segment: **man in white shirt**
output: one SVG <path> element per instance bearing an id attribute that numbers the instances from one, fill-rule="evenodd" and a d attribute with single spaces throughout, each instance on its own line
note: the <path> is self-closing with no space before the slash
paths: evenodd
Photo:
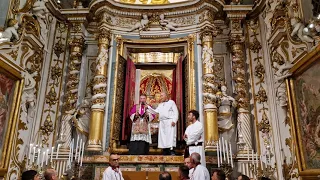
<path id="1" fill-rule="evenodd" d="M 159 125 L 158 144 L 158 148 L 163 149 L 163 155 L 173 155 L 175 154 L 173 150 L 174 147 L 176 147 L 177 126 L 176 125 L 177 122 L 179 117 L 179 113 L 176 105 L 174 101 L 173 100 L 169 100 L 168 96 L 166 93 L 162 92 L 160 96 L 162 103 L 161 102 L 155 110 L 154 111 L 151 107 L 147 107 L 151 110 L 152 113 L 158 113 L 160 122 Z"/>
<path id="2" fill-rule="evenodd" d="M 194 168 L 189 171 L 190 180 L 210 180 L 210 176 L 209 172 L 206 167 L 202 166 L 200 162 L 201 161 L 201 157 L 199 153 L 194 152 L 194 153 L 191 154 L 190 159 L 192 168 Z"/>
<path id="3" fill-rule="evenodd" d="M 103 176 L 103 180 L 124 180 L 124 177 L 123 179 L 122 174 L 119 168 L 119 162 L 120 156 L 116 154 L 111 154 L 109 158 L 109 167 L 104 171 Z"/>
<path id="4" fill-rule="evenodd" d="M 184 136 L 185 142 L 186 140 L 187 147 L 185 151 L 185 158 L 189 157 L 189 155 L 195 152 L 199 153 L 201 157 L 201 165 L 205 166 L 205 154 L 203 146 L 203 127 L 202 123 L 198 121 L 199 116 L 199 112 L 195 110 L 190 110 L 188 115 L 188 119 L 191 124 L 188 126 L 185 132 Z"/>

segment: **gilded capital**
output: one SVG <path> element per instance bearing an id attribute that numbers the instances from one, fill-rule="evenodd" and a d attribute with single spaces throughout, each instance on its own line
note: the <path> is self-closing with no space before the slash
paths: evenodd
<path id="1" fill-rule="evenodd" d="M 212 41 L 213 37 L 217 36 L 218 34 L 222 33 L 222 30 L 220 28 L 216 27 L 211 27 L 208 26 L 204 27 L 202 30 L 201 28 L 200 37 L 202 40 L 203 41 Z"/>
<path id="2" fill-rule="evenodd" d="M 100 30 L 98 36 L 98 43 L 101 44 L 109 44 L 110 36 L 110 31 L 104 28 L 103 28 L 101 29 Z"/>

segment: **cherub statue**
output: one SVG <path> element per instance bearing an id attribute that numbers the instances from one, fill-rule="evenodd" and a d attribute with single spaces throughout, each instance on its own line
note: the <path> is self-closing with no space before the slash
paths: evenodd
<path id="1" fill-rule="evenodd" d="M 135 31 L 133 30 L 139 29 L 139 31 L 144 30 L 146 29 L 149 23 L 149 20 L 147 15 L 145 14 L 143 14 L 142 17 L 141 21 L 136 23 L 129 31 L 130 32 Z"/>
<path id="2" fill-rule="evenodd" d="M 305 26 L 298 18 L 294 17 L 292 17 L 291 20 L 291 24 L 293 28 L 292 33 L 291 31 L 291 36 L 297 35 L 299 38 L 301 40 L 305 42 L 309 42 L 310 43 L 314 42 L 314 39 L 310 37 L 308 33 L 309 33 L 307 28 L 305 28 Z"/>
<path id="3" fill-rule="evenodd" d="M 178 25 L 174 23 L 164 19 L 164 14 L 162 14 L 159 16 L 160 18 L 159 22 L 160 24 L 161 25 L 168 28 L 168 29 L 176 31 L 176 28 Z"/>
<path id="4" fill-rule="evenodd" d="M 287 106 L 287 102 L 286 85 L 284 79 L 290 76 L 292 74 L 288 72 L 293 66 L 294 65 L 290 62 L 288 61 L 281 65 L 280 65 L 276 62 L 274 62 L 274 66 L 278 69 L 275 73 L 276 87 L 276 95 L 278 102 L 281 107 L 283 107 Z"/>
<path id="5" fill-rule="evenodd" d="M 9 19 L 8 23 L 8 27 L 4 30 L 6 31 L 0 32 L 0 43 L 5 42 L 10 42 L 13 36 L 17 41 L 19 38 L 19 34 L 18 36 L 17 29 L 19 28 L 18 21 L 14 19 Z"/>

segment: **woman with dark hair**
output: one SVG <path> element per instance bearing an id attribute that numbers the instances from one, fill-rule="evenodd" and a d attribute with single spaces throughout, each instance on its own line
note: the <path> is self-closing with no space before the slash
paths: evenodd
<path id="1" fill-rule="evenodd" d="M 21 178 L 21 180 L 40 180 L 39 176 L 37 172 L 38 171 L 33 170 L 29 170 L 24 172 L 23 171 Z"/>

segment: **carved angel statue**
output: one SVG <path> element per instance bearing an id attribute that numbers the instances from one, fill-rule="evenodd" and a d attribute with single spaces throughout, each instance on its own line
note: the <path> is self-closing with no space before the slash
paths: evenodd
<path id="1" fill-rule="evenodd" d="M 227 88 L 223 83 L 221 87 L 221 92 L 218 93 L 219 103 L 219 111 L 218 122 L 219 130 L 221 134 L 226 140 L 230 140 L 234 132 L 234 125 L 232 121 L 232 116 L 231 107 L 235 107 L 238 105 L 237 104 L 236 100 L 232 97 L 227 95 Z"/>
<path id="2" fill-rule="evenodd" d="M 215 61 L 214 63 L 213 53 L 213 49 L 208 47 L 208 46 L 205 45 L 202 49 L 202 59 L 204 66 L 205 64 L 206 69 L 213 70 L 213 68 Z"/>
<path id="3" fill-rule="evenodd" d="M 19 38 L 19 34 L 18 36 L 17 29 L 19 28 L 18 21 L 14 19 L 9 19 L 8 23 L 8 27 L 4 30 L 6 31 L 0 32 L 0 43 L 5 42 L 10 42 L 13 36 L 17 41 Z"/>
<path id="4" fill-rule="evenodd" d="M 160 18 L 159 22 L 161 26 L 168 28 L 168 29 L 176 31 L 176 28 L 178 25 L 174 23 L 169 21 L 170 20 L 166 20 L 164 17 L 164 14 L 162 14 L 159 16 Z"/>
<path id="5" fill-rule="evenodd" d="M 146 29 L 149 23 L 149 20 L 147 15 L 145 14 L 143 14 L 142 17 L 141 21 L 136 23 L 129 31 L 130 32 L 135 31 L 133 30 L 139 29 L 139 31 L 144 30 Z"/>
<path id="6" fill-rule="evenodd" d="M 91 112 L 91 102 L 90 104 L 91 98 L 91 88 L 88 86 L 86 90 L 86 95 L 84 99 L 82 101 L 77 112 L 76 117 L 77 118 L 73 119 L 73 123 L 76 129 L 77 135 L 79 135 L 80 139 L 82 139 L 84 143 L 85 142 L 86 142 L 88 137 L 89 131 L 89 127 Z"/>
<path id="7" fill-rule="evenodd" d="M 291 33 L 292 38 L 293 36 L 297 35 L 301 41 L 305 42 L 309 42 L 310 43 L 314 42 L 314 39 L 311 37 L 310 36 L 308 29 L 309 28 L 306 28 L 304 24 L 301 21 L 301 20 L 295 17 L 292 17 L 291 20 L 291 24 L 293 28 L 292 32 Z"/>
<path id="8" fill-rule="evenodd" d="M 36 88 L 35 90 L 36 83 L 35 76 L 39 75 L 37 71 L 33 72 L 35 73 L 30 74 L 27 72 L 25 72 L 22 74 L 25 80 L 25 84 L 23 92 L 21 99 L 21 108 L 22 112 L 21 115 L 21 119 L 26 119 L 26 122 L 32 122 L 32 121 L 35 116 L 35 112 L 36 94 Z"/>
<path id="9" fill-rule="evenodd" d="M 278 70 L 275 72 L 276 88 L 276 95 L 278 102 L 281 107 L 283 107 L 287 106 L 287 102 L 286 85 L 284 79 L 291 75 L 291 73 L 289 73 L 289 71 L 292 67 L 294 65 L 290 63 L 292 62 L 286 61 L 284 64 L 280 65 L 278 63 L 274 62 L 274 68 L 275 66 Z"/>
<path id="10" fill-rule="evenodd" d="M 45 44 L 47 40 L 48 26 L 47 28 L 48 22 L 47 17 L 48 11 L 45 5 L 46 1 L 44 0 L 38 0 L 40 1 L 36 1 L 33 5 L 33 9 L 32 10 L 34 15 L 36 16 L 41 28 L 41 39 Z"/>

